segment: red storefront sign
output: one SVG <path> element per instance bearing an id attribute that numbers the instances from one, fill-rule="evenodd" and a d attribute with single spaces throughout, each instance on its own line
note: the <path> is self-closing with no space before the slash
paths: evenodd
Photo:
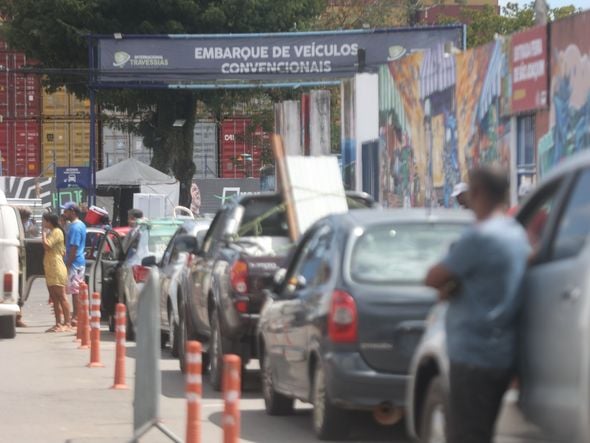
<path id="1" fill-rule="evenodd" d="M 512 113 L 520 113 L 546 107 L 548 103 L 548 79 L 547 48 L 547 31 L 545 26 L 539 26 L 513 35 L 511 41 L 511 48 L 512 92 L 511 109 Z"/>

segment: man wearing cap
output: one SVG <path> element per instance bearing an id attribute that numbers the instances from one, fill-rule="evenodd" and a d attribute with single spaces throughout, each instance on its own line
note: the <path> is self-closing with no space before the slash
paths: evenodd
<path id="1" fill-rule="evenodd" d="M 454 186 L 453 192 L 452 192 L 451 196 L 456 199 L 457 203 L 464 209 L 470 209 L 468 198 L 468 194 L 469 188 L 467 184 L 462 181 Z"/>
<path id="2" fill-rule="evenodd" d="M 79 218 L 80 210 L 74 202 L 69 202 L 62 206 L 64 216 L 70 223 L 66 240 L 66 252 L 65 263 L 68 270 L 67 293 L 72 295 L 72 302 L 74 309 L 74 316 L 77 316 L 77 299 L 79 292 L 79 287 L 80 283 L 84 282 L 85 272 L 85 259 L 84 252 L 86 240 L 86 226 Z"/>

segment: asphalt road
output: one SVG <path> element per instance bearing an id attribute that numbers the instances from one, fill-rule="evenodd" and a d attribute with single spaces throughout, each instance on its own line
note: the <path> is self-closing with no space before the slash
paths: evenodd
<path id="1" fill-rule="evenodd" d="M 25 309 L 25 320 L 30 327 L 19 330 L 15 340 L 0 340 L 0 415 L 2 421 L 0 443 L 27 443 L 54 442 L 91 443 L 128 441 L 133 432 L 133 389 L 122 391 L 109 390 L 113 380 L 114 345 L 113 336 L 103 326 L 102 337 L 102 358 L 105 368 L 86 368 L 90 353 L 86 350 L 79 350 L 73 340 L 73 333 L 44 333 L 53 323 L 44 282 L 37 282 Z M 244 391 L 241 403 L 241 441 L 264 443 L 295 443 L 316 441 L 311 427 L 310 406 L 299 404 L 295 415 L 290 417 L 270 417 L 265 414 L 257 370 L 250 370 L 244 381 Z M 184 441 L 186 404 L 184 398 L 184 380 L 177 363 L 165 349 L 161 358 L 162 393 L 160 399 L 161 418 L 164 424 Z M 385 428 L 377 426 L 370 416 L 362 415 L 355 418 L 350 442 L 374 442 L 407 443 L 403 427 Z M 205 382 L 202 416 L 202 443 L 222 441 L 221 421 L 223 404 L 219 394 L 212 391 Z M 127 364 L 128 385 L 133 388 L 136 350 L 134 343 L 128 343 Z M 141 442 L 166 442 L 166 438 L 154 429 Z"/>

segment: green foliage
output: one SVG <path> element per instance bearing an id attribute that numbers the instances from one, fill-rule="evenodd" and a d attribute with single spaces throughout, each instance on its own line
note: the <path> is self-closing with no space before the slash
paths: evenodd
<path id="1" fill-rule="evenodd" d="M 468 23 L 467 32 L 467 44 L 468 48 L 479 46 L 488 43 L 493 40 L 495 35 L 508 35 L 525 29 L 535 25 L 534 14 L 534 2 L 531 1 L 528 5 L 521 6 L 517 3 L 509 2 L 501 9 L 501 13 L 498 14 L 495 7 L 487 6 L 479 10 L 464 8 L 459 18 L 459 22 Z M 574 6 L 567 6 L 563 7 L 555 8 L 549 10 L 549 21 L 556 20 L 570 15 L 578 11 Z M 439 19 L 439 24 L 449 24 L 458 22 L 456 18 L 448 17 L 443 17 Z"/>
<path id="2" fill-rule="evenodd" d="M 0 29 L 3 36 L 13 48 L 21 50 L 40 62 L 40 68 L 49 73 L 46 83 L 48 90 L 65 85 L 79 97 L 87 97 L 88 59 L 87 34 L 170 34 L 179 33 L 196 34 L 288 31 L 297 27 L 297 23 L 315 16 L 324 8 L 324 0 L 17 0 L 0 0 L 0 12 L 6 19 Z M 164 92 L 123 90 L 100 92 L 99 99 L 102 109 L 116 109 L 142 121 L 134 128 L 144 136 L 146 145 L 154 150 L 154 166 L 165 172 L 172 171 L 181 182 L 181 203 L 187 204 L 189 197 L 192 158 L 192 133 L 196 115 L 195 108 L 198 100 L 209 104 L 215 114 L 220 114 L 222 106 L 241 94 L 221 91 L 197 93 L 188 91 Z M 181 129 L 173 128 L 172 123 L 181 118 L 187 121 Z"/>

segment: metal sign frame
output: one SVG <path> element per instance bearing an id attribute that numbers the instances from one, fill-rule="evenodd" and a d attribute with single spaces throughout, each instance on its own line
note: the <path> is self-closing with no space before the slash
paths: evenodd
<path id="1" fill-rule="evenodd" d="M 294 78 L 288 81 L 275 81 L 250 79 L 241 81 L 234 79 L 227 81 L 212 80 L 209 74 L 204 82 L 196 71 L 183 74 L 189 78 L 194 75 L 194 81 L 180 81 L 163 77 L 161 81 L 131 79 L 126 82 L 124 72 L 120 76 L 123 81 L 100 81 L 102 72 L 99 57 L 99 41 L 115 41 L 129 39 L 145 41 L 164 41 L 185 42 L 190 40 L 235 42 L 245 39 L 257 40 L 264 39 L 271 41 L 275 39 L 303 39 L 316 38 L 320 39 L 333 38 L 349 39 L 356 36 L 365 39 L 375 37 L 382 41 L 385 34 L 400 34 L 439 31 L 458 32 L 454 43 L 465 50 L 466 44 L 466 25 L 447 25 L 440 26 L 407 27 L 386 29 L 373 29 L 309 32 L 245 34 L 171 35 L 126 35 L 122 34 L 104 35 L 88 35 L 88 48 L 89 72 L 88 77 L 90 108 L 90 155 L 91 183 L 89 196 L 92 204 L 96 203 L 96 92 L 103 89 L 164 89 L 177 90 L 181 89 L 200 90 L 274 88 L 289 88 L 335 86 L 339 85 L 342 79 L 350 77 L 360 69 L 360 57 L 348 60 L 349 69 L 341 75 L 327 76 L 317 72 L 317 78 Z M 362 60 L 362 66 L 367 71 L 375 70 L 388 60 L 379 63 Z M 143 70 L 148 75 L 150 70 Z M 142 75 L 135 73 L 135 77 Z"/>

